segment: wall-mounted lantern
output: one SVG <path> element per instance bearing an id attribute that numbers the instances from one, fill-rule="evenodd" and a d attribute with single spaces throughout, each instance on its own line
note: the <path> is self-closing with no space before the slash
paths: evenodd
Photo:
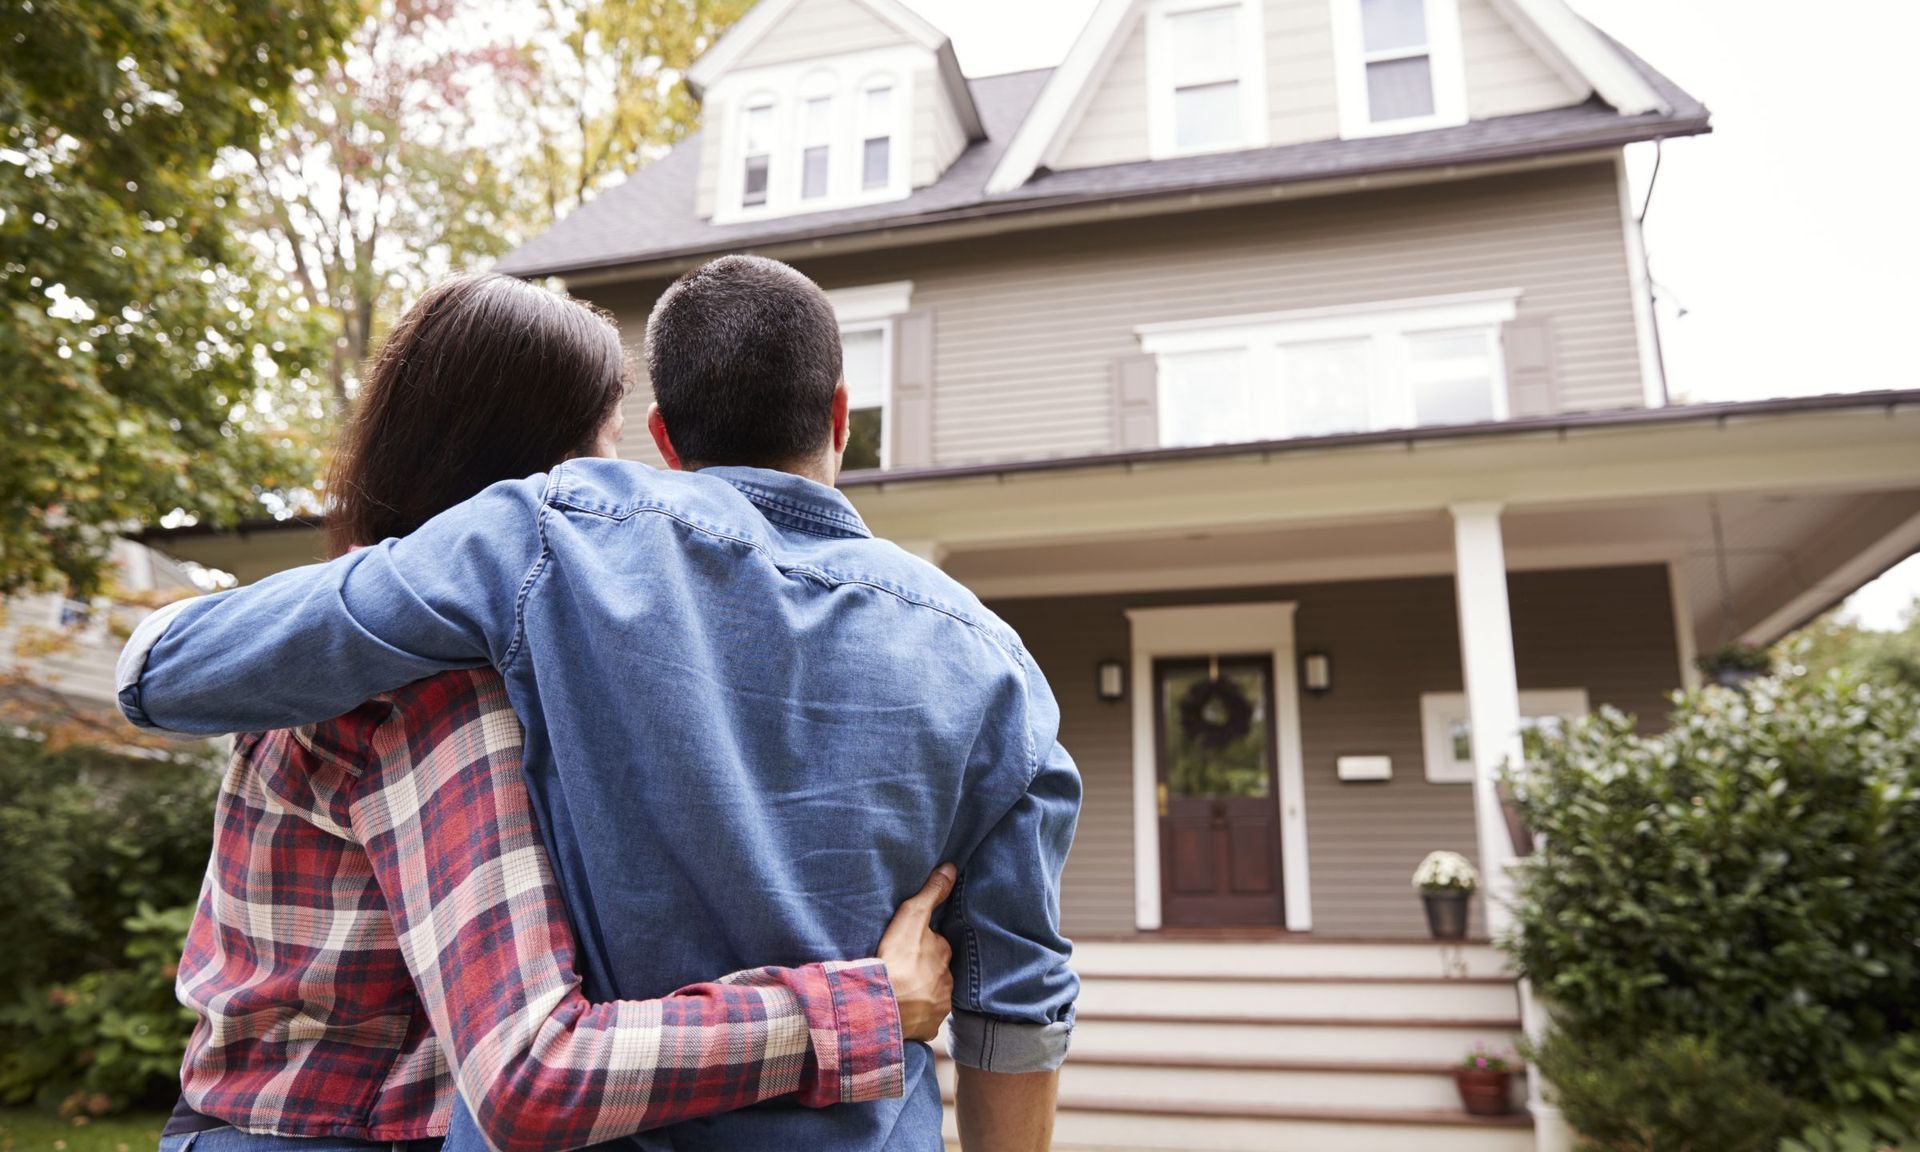
<path id="1" fill-rule="evenodd" d="M 1110 702 L 1123 700 L 1125 696 L 1125 666 L 1120 660 L 1104 660 L 1097 667 L 1097 693 L 1100 700 Z"/>
<path id="2" fill-rule="evenodd" d="M 1301 657 L 1302 676 L 1302 686 L 1308 692 L 1315 695 L 1322 695 L 1328 693 L 1332 686 L 1331 656 L 1324 651 L 1315 650 L 1306 653 Z"/>

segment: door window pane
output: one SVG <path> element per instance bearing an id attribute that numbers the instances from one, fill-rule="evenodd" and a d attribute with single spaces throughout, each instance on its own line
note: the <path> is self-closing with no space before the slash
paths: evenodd
<path id="1" fill-rule="evenodd" d="M 1242 102 L 1238 80 L 1178 89 L 1174 93 L 1175 146 L 1182 149 L 1212 147 L 1236 143 L 1242 138 L 1241 119 Z"/>
<path id="2" fill-rule="evenodd" d="M 1289 436 L 1322 436 L 1369 430 L 1374 357 L 1370 337 L 1295 344 L 1283 348 L 1285 405 Z"/>
<path id="3" fill-rule="evenodd" d="M 1178 354 L 1161 357 L 1161 419 L 1164 442 L 1169 446 L 1193 446 L 1249 440 L 1250 411 L 1246 372 L 1247 352 L 1236 350 Z"/>
<path id="4" fill-rule="evenodd" d="M 1366 65 L 1369 115 L 1372 121 L 1381 122 L 1433 115 L 1435 108 L 1430 59 L 1424 55 L 1399 59 L 1371 62 Z"/>
<path id="5" fill-rule="evenodd" d="M 1222 660 L 1216 670 L 1205 663 L 1164 668 L 1161 680 L 1161 729 L 1165 743 L 1167 787 L 1170 798 L 1267 797 L 1271 789 L 1267 670 L 1264 662 Z"/>
<path id="6" fill-rule="evenodd" d="M 1415 422 L 1420 425 L 1477 423 L 1495 420 L 1495 368 L 1492 345 L 1493 333 L 1485 328 L 1413 334 L 1408 337 L 1409 379 L 1412 394 Z"/>
<path id="7" fill-rule="evenodd" d="M 889 385 L 885 332 L 878 328 L 867 328 L 842 332 L 843 372 L 849 391 L 851 433 L 844 461 L 845 469 L 879 468 L 883 460 L 884 411 Z"/>
<path id="8" fill-rule="evenodd" d="M 1361 0 L 1361 11 L 1364 48 L 1368 53 L 1423 47 L 1427 44 L 1425 0 Z"/>

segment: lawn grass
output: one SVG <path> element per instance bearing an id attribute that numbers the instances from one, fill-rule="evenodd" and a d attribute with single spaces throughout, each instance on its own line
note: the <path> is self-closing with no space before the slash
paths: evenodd
<path id="1" fill-rule="evenodd" d="M 157 1113 L 135 1113 L 103 1119 L 93 1119 L 81 1124 L 48 1112 L 23 1108 L 0 1109 L 0 1152 L 154 1152 L 166 1115 Z"/>

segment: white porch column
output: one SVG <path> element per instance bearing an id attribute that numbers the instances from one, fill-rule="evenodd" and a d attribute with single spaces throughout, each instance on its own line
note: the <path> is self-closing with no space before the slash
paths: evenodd
<path id="1" fill-rule="evenodd" d="M 1506 904 L 1512 891 L 1508 867 L 1515 858 L 1497 790 L 1497 774 L 1508 761 L 1519 761 L 1521 718 L 1499 504 L 1453 505 L 1456 553 L 1456 584 L 1464 677 L 1469 709 L 1475 770 L 1474 797 L 1485 915 L 1490 933 L 1498 934 L 1511 921 Z"/>

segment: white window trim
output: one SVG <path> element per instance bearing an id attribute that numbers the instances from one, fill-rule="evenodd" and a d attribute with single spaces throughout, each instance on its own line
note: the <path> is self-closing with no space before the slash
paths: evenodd
<path id="1" fill-rule="evenodd" d="M 729 74 L 708 93 L 707 105 L 728 110 L 716 120 L 722 159 L 712 222 L 720 225 L 785 217 L 904 199 L 912 194 L 913 130 L 918 74 L 933 68 L 933 60 L 916 47 L 875 49 L 825 61 L 811 60 Z M 829 188 L 825 197 L 801 199 L 804 102 L 823 95 L 833 97 L 833 131 L 829 149 Z M 882 86 L 892 89 L 889 182 L 881 188 L 864 189 L 861 169 L 865 132 L 860 101 L 866 91 Z M 745 119 L 749 108 L 773 106 L 767 203 L 744 205 Z"/>
<path id="2" fill-rule="evenodd" d="M 835 312 L 842 336 L 855 332 L 878 331 L 882 334 L 881 360 L 883 367 L 880 468 L 892 467 L 893 423 L 895 410 L 897 319 L 911 309 L 913 281 L 897 281 L 832 290 L 825 293 Z"/>
<path id="3" fill-rule="evenodd" d="M 1425 778 L 1429 783 L 1470 784 L 1475 781 L 1475 768 L 1472 760 L 1460 761 L 1453 756 L 1451 732 L 1455 724 L 1470 721 L 1469 702 L 1465 693 L 1423 693 L 1420 699 Z M 1570 719 L 1585 716 L 1591 711 L 1589 693 L 1583 688 L 1526 690 L 1519 693 L 1521 718 L 1556 716 Z"/>
<path id="4" fill-rule="evenodd" d="M 1147 66 L 1149 97 L 1149 150 L 1152 159 L 1242 150 L 1267 147 L 1270 137 L 1264 5 L 1257 0 L 1154 0 L 1147 14 Z M 1242 138 L 1237 141 L 1203 147 L 1181 148 L 1176 145 L 1174 93 L 1167 21 L 1173 15 L 1237 6 L 1241 12 L 1239 87 L 1241 96 Z"/>
<path id="5" fill-rule="evenodd" d="M 1434 89 L 1434 114 L 1375 123 L 1370 117 L 1360 0 L 1332 0 L 1336 82 L 1342 138 L 1356 138 L 1389 135 L 1463 125 L 1469 120 L 1458 0 L 1425 0 L 1427 50 Z"/>
<path id="6" fill-rule="evenodd" d="M 1282 375 L 1280 350 L 1289 345 L 1346 338 L 1372 337 L 1377 348 L 1396 345 L 1409 335 L 1463 328 L 1488 328 L 1494 331 L 1490 352 L 1493 371 L 1491 408 L 1496 421 L 1510 418 L 1506 364 L 1497 329 L 1517 316 L 1520 288 L 1386 302 L 1316 308 L 1285 312 L 1147 325 L 1134 329 L 1144 352 L 1157 357 L 1240 350 L 1248 354 L 1247 370 L 1252 381 L 1278 381 Z M 1172 443 L 1167 426 L 1173 409 L 1166 398 L 1167 374 L 1162 372 L 1159 411 L 1162 443 Z M 1416 426 L 1410 418 L 1379 423 L 1372 430 Z"/>

